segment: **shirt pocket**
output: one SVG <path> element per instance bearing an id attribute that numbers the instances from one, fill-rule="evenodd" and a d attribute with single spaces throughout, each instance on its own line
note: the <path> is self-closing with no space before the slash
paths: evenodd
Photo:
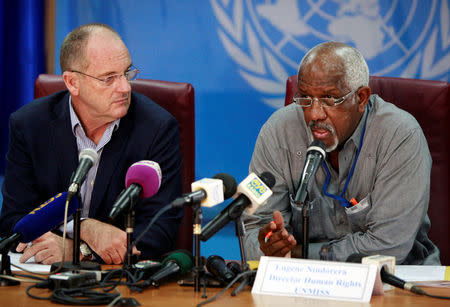
<path id="1" fill-rule="evenodd" d="M 320 237 L 323 231 L 320 219 L 321 214 L 320 216 L 319 200 L 315 199 L 310 201 L 308 205 L 308 227 L 308 236 L 310 239 Z M 291 225 L 293 229 L 293 234 L 297 241 L 302 242 L 303 236 L 303 205 L 297 205 L 293 200 L 292 194 L 290 197 L 290 202 L 292 214 Z"/>
<path id="2" fill-rule="evenodd" d="M 345 208 L 345 210 L 352 232 L 365 232 L 367 229 L 367 214 L 371 208 L 370 195 L 368 195 L 357 204 L 349 208 Z"/>

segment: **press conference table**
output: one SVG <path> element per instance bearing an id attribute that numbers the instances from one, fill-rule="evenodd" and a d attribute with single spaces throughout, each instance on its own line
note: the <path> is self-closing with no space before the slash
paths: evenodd
<path id="1" fill-rule="evenodd" d="M 232 289 L 222 295 L 215 301 L 204 306 L 208 306 L 295 306 L 390 306 L 394 307 L 405 306 L 450 306 L 450 300 L 437 299 L 418 295 L 403 290 L 397 289 L 386 292 L 384 296 L 372 296 L 370 303 L 354 303 L 342 301 L 321 300 L 289 297 L 252 295 L 250 286 L 234 297 L 230 296 Z M 194 292 L 193 287 L 184 287 L 180 286 L 175 282 L 171 282 L 167 284 L 163 284 L 158 288 L 149 288 L 140 293 L 130 291 L 127 287 L 123 286 L 117 287 L 124 297 L 133 297 L 143 306 L 195 306 L 206 299 L 201 298 L 202 292 Z M 46 300 L 38 300 L 29 297 L 25 292 L 30 283 L 22 283 L 18 286 L 0 287 L 0 306 L 31 306 L 36 307 L 40 306 L 59 305 Z M 450 296 L 450 288 L 430 288 L 424 287 L 423 289 L 432 294 Z M 51 291 L 44 289 L 32 289 L 31 293 L 37 296 L 50 296 Z M 219 292 L 222 288 L 207 288 L 208 299 L 212 297 Z"/>

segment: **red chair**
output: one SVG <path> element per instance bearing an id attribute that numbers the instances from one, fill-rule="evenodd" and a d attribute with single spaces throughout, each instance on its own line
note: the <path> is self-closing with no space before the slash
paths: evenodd
<path id="1" fill-rule="evenodd" d="M 449 127 L 450 117 L 449 110 L 450 94 L 449 83 L 444 81 L 438 81 L 389 77 L 370 76 L 370 85 L 372 92 L 377 94 L 385 100 L 412 114 L 417 120 L 422 128 L 426 137 L 433 161 L 431 173 L 431 180 L 430 199 L 428 212 L 431 222 L 431 228 L 429 234 L 430 239 L 437 245 L 440 250 L 442 264 L 450 264 L 450 222 L 449 185 L 449 166 L 450 134 Z M 290 104 L 297 90 L 297 75 L 287 78 L 285 104 Z"/>
<path id="2" fill-rule="evenodd" d="M 195 179 L 195 108 L 194 89 L 191 84 L 165 81 L 142 79 L 137 79 L 132 82 L 132 89 L 135 91 L 145 95 L 163 107 L 177 119 L 179 125 L 181 154 L 183 159 L 182 166 L 182 184 L 184 193 L 191 191 L 191 184 Z M 35 83 L 34 97 L 37 98 L 49 95 L 55 92 L 67 89 L 60 75 L 48 74 L 40 74 Z M 192 225 L 192 209 L 185 206 L 185 214 L 180 226 L 177 244 L 177 248 L 186 249 L 192 252 L 192 234 L 193 230 Z"/>

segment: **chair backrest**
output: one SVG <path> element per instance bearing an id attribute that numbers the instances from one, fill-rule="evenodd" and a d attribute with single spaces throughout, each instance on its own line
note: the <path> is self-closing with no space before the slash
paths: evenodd
<path id="1" fill-rule="evenodd" d="M 184 193 L 191 191 L 191 184 L 195 179 L 195 106 L 194 89 L 192 85 L 188 83 L 184 83 L 143 79 L 136 79 L 132 84 L 132 89 L 135 91 L 145 95 L 164 108 L 176 118 L 179 124 L 180 138 L 180 149 L 183 160 L 182 165 L 182 184 Z M 37 98 L 49 95 L 55 92 L 67 89 L 60 75 L 48 74 L 40 74 L 35 83 L 34 97 Z M 177 242 L 177 248 L 184 249 L 192 251 L 192 208 L 185 207 L 185 214 L 180 226 Z"/>
<path id="2" fill-rule="evenodd" d="M 450 100 L 450 88 L 448 82 L 442 81 L 425 80 L 389 77 L 370 76 L 370 85 L 372 92 L 377 94 L 385 100 L 412 114 L 417 120 L 422 128 L 426 137 L 433 161 L 431 177 L 430 199 L 428 212 L 432 225 L 429 234 L 432 241 L 440 248 L 442 264 L 450 264 L 450 222 L 449 185 L 449 162 L 448 155 L 450 147 L 450 133 L 449 128 L 450 116 L 449 112 Z M 297 76 L 292 76 L 287 79 L 285 105 L 290 104 L 297 90 Z"/>

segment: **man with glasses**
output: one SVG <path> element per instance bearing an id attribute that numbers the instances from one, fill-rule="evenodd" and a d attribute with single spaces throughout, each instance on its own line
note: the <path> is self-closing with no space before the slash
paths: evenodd
<path id="1" fill-rule="evenodd" d="M 131 91 L 130 83 L 139 72 L 133 65 L 127 48 L 117 33 L 108 26 L 101 24 L 88 24 L 79 27 L 67 35 L 61 46 L 60 63 L 63 79 L 68 90 L 56 93 L 32 102 L 12 114 L 10 120 L 10 141 L 5 178 L 2 191 L 4 199 L 0 220 L 0 236 L 9 236 L 18 220 L 49 198 L 68 189 L 72 172 L 77 168 L 79 152 L 87 148 L 95 150 L 99 156 L 97 163 L 91 168 L 80 190 L 83 207 L 80 233 L 84 255 L 89 256 L 89 248 L 106 263 L 123 263 L 126 252 L 127 237 L 124 226 L 124 218 L 119 217 L 112 225 L 108 219 L 114 202 L 125 187 L 125 176 L 128 169 L 133 163 L 143 160 L 151 160 L 160 164 L 162 175 L 161 187 L 155 196 L 140 200 L 134 205 L 135 213 L 134 237 L 140 235 L 151 219 L 160 209 L 181 194 L 181 158 L 178 125 L 175 119 L 165 110 L 145 96 Z M 173 209 L 161 216 L 132 252 L 144 258 L 157 259 L 163 254 L 174 249 L 180 221 L 182 217 L 182 209 Z M 21 243 L 16 250 L 23 253 L 20 261 L 25 261 L 33 255 L 37 262 L 48 264 L 62 260 L 62 237 L 49 231 L 28 245 Z M 70 238 L 66 244 L 65 260 L 71 261 L 72 257 L 72 244 Z M 69 223 L 69 234 L 73 225 Z"/>
<path id="2" fill-rule="evenodd" d="M 308 258 L 344 261 L 353 253 L 390 255 L 395 256 L 398 264 L 439 264 L 439 250 L 426 236 L 431 223 L 427 216 L 430 182 L 431 159 L 426 140 L 418 123 L 411 115 L 371 93 L 369 86 L 369 70 L 366 62 L 358 50 L 346 44 L 335 42 L 326 42 L 313 47 L 301 61 L 298 73 L 298 90 L 292 104 L 276 111 L 264 125 L 259 133 L 250 165 L 250 171 L 257 173 L 268 171 L 275 175 L 276 181 L 273 192 L 266 205 L 260 206 L 253 215 L 244 214 L 246 230 L 245 246 L 248 259 L 259 259 L 260 255 L 302 257 L 302 206 L 297 205 L 293 200 L 299 185 L 308 146 L 314 140 L 321 140 L 326 146 L 327 156 L 308 186 L 309 237 Z"/>

